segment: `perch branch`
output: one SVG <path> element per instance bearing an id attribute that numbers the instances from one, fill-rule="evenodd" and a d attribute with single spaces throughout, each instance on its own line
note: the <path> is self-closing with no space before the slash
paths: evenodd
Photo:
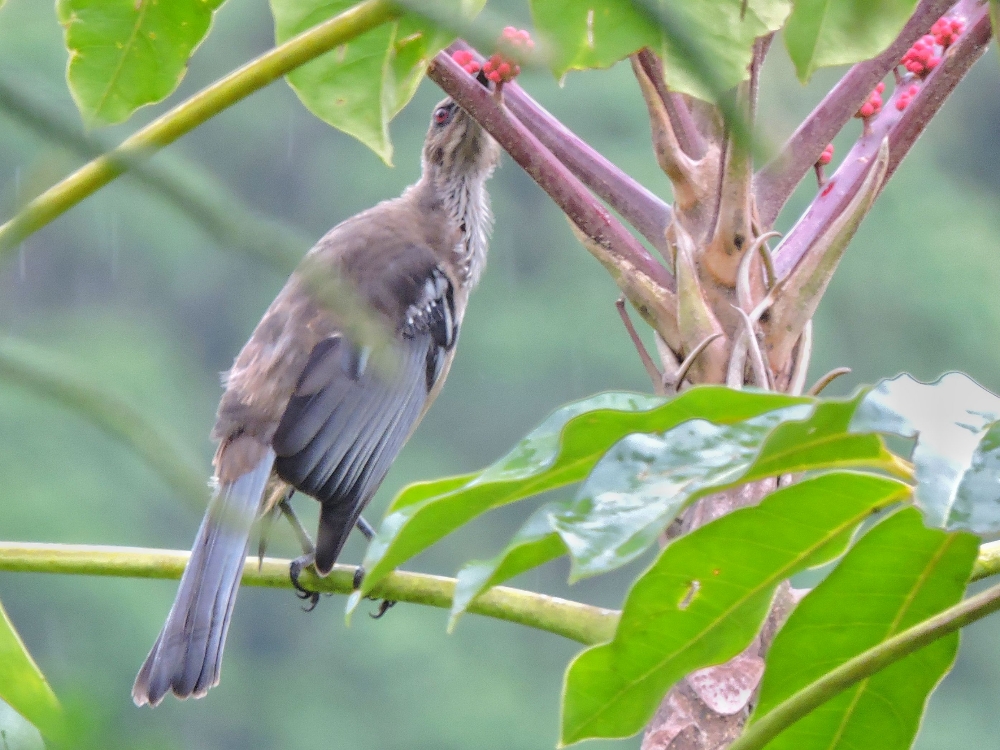
<path id="1" fill-rule="evenodd" d="M 0 571 L 34 572 L 158 579 L 179 579 L 189 557 L 189 552 L 151 549 L 84 545 L 42 544 L 0 542 Z M 611 640 L 620 612 L 508 587 L 496 587 L 476 598 L 469 607 L 469 612 L 513 622 L 549 632 L 589 645 Z M 372 592 L 375 597 L 448 609 L 451 605 L 455 583 L 455 579 L 409 572 L 395 572 L 378 584 Z M 243 585 L 273 588 L 293 588 L 288 573 L 289 560 L 264 558 L 259 570 L 256 556 L 247 559 L 242 578 Z M 349 594 L 353 591 L 354 566 L 336 565 L 327 577 L 319 578 L 306 569 L 300 581 L 309 589 L 326 593 Z"/>

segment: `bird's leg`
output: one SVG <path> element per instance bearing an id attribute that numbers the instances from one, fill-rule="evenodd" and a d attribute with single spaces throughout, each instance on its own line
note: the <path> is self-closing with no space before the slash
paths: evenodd
<path id="1" fill-rule="evenodd" d="M 303 552 L 304 556 L 314 555 L 315 551 L 315 546 L 311 538 L 292 508 L 289 501 L 294 493 L 294 489 L 291 489 L 286 497 L 280 501 L 277 507 L 284 516 L 291 526 Z"/>
<path id="2" fill-rule="evenodd" d="M 356 525 L 357 529 L 365 536 L 368 541 L 372 540 L 375 534 L 374 527 L 361 516 L 359 516 Z M 379 606 L 377 611 L 368 615 L 374 619 L 379 619 L 393 606 L 398 602 L 391 600 L 384 599 L 379 602 Z M 353 589 L 357 591 L 360 587 L 366 572 L 362 566 L 358 566 L 355 571 L 353 579 Z M 366 597 L 372 600 L 376 600 L 376 597 Z"/>
<path id="3" fill-rule="evenodd" d="M 266 551 L 270 533 L 277 515 L 279 512 L 277 508 L 273 508 L 264 512 L 260 520 L 259 528 L 258 557 L 258 571 L 261 570 Z"/>
<path id="4" fill-rule="evenodd" d="M 291 487 L 286 496 L 275 506 L 289 522 L 303 551 L 302 555 L 292 560 L 289 566 L 289 576 L 298 597 L 304 600 L 309 600 L 309 606 L 302 608 L 308 612 L 315 608 L 319 600 L 320 592 L 307 589 L 299 581 L 300 573 L 315 562 L 315 547 L 311 538 L 297 517 L 289 502 L 294 491 Z"/>

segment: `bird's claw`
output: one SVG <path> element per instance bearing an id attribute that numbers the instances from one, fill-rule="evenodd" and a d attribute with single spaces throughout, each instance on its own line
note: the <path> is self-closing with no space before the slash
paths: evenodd
<path id="1" fill-rule="evenodd" d="M 397 603 L 397 601 L 385 599 L 379 600 L 379 597 L 367 596 L 366 599 L 379 602 L 378 609 L 374 612 L 368 614 L 373 619 L 379 619 L 392 607 Z M 354 572 L 353 581 L 353 588 L 355 591 L 359 590 L 363 581 L 365 574 L 365 569 L 359 565 Z"/>
<path id="2" fill-rule="evenodd" d="M 307 555 L 292 560 L 289 566 L 289 576 L 292 584 L 296 591 L 296 596 L 303 600 L 307 600 L 310 602 L 308 606 L 302 608 L 306 613 L 311 611 L 317 606 L 320 596 L 320 592 L 311 590 L 304 587 L 299 580 L 302 570 L 315 562 L 312 555 Z"/>

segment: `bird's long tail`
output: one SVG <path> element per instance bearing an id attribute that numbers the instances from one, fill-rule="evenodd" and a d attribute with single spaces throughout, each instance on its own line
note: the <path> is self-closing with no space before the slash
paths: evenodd
<path id="1" fill-rule="evenodd" d="M 219 681 L 222 654 L 248 548 L 251 529 L 258 513 L 274 459 L 271 449 L 253 469 L 230 484 L 223 484 L 213 497 L 199 530 L 173 605 L 163 628 L 135 680 L 132 693 L 135 705 L 157 705 L 169 690 L 179 698 L 200 697 Z"/>

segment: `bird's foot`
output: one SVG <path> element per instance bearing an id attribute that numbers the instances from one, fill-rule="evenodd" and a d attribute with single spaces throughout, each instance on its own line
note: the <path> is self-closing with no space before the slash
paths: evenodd
<path id="1" fill-rule="evenodd" d="M 379 619 L 391 608 L 398 603 L 397 601 L 385 599 L 380 600 L 376 597 L 368 596 L 366 598 L 372 601 L 379 601 L 378 609 L 374 612 L 368 614 L 373 619 Z M 356 591 L 360 589 L 365 573 L 363 566 L 358 566 L 355 570 L 353 578 L 353 589 Z"/>
<path id="2" fill-rule="evenodd" d="M 296 590 L 296 594 L 300 599 L 309 601 L 309 605 L 302 608 L 307 612 L 312 611 L 319 602 L 320 592 L 307 589 L 300 583 L 299 579 L 301 574 L 304 569 L 314 564 L 315 560 L 315 553 L 309 553 L 301 556 L 292 560 L 289 566 L 289 575 L 292 585 Z"/>

